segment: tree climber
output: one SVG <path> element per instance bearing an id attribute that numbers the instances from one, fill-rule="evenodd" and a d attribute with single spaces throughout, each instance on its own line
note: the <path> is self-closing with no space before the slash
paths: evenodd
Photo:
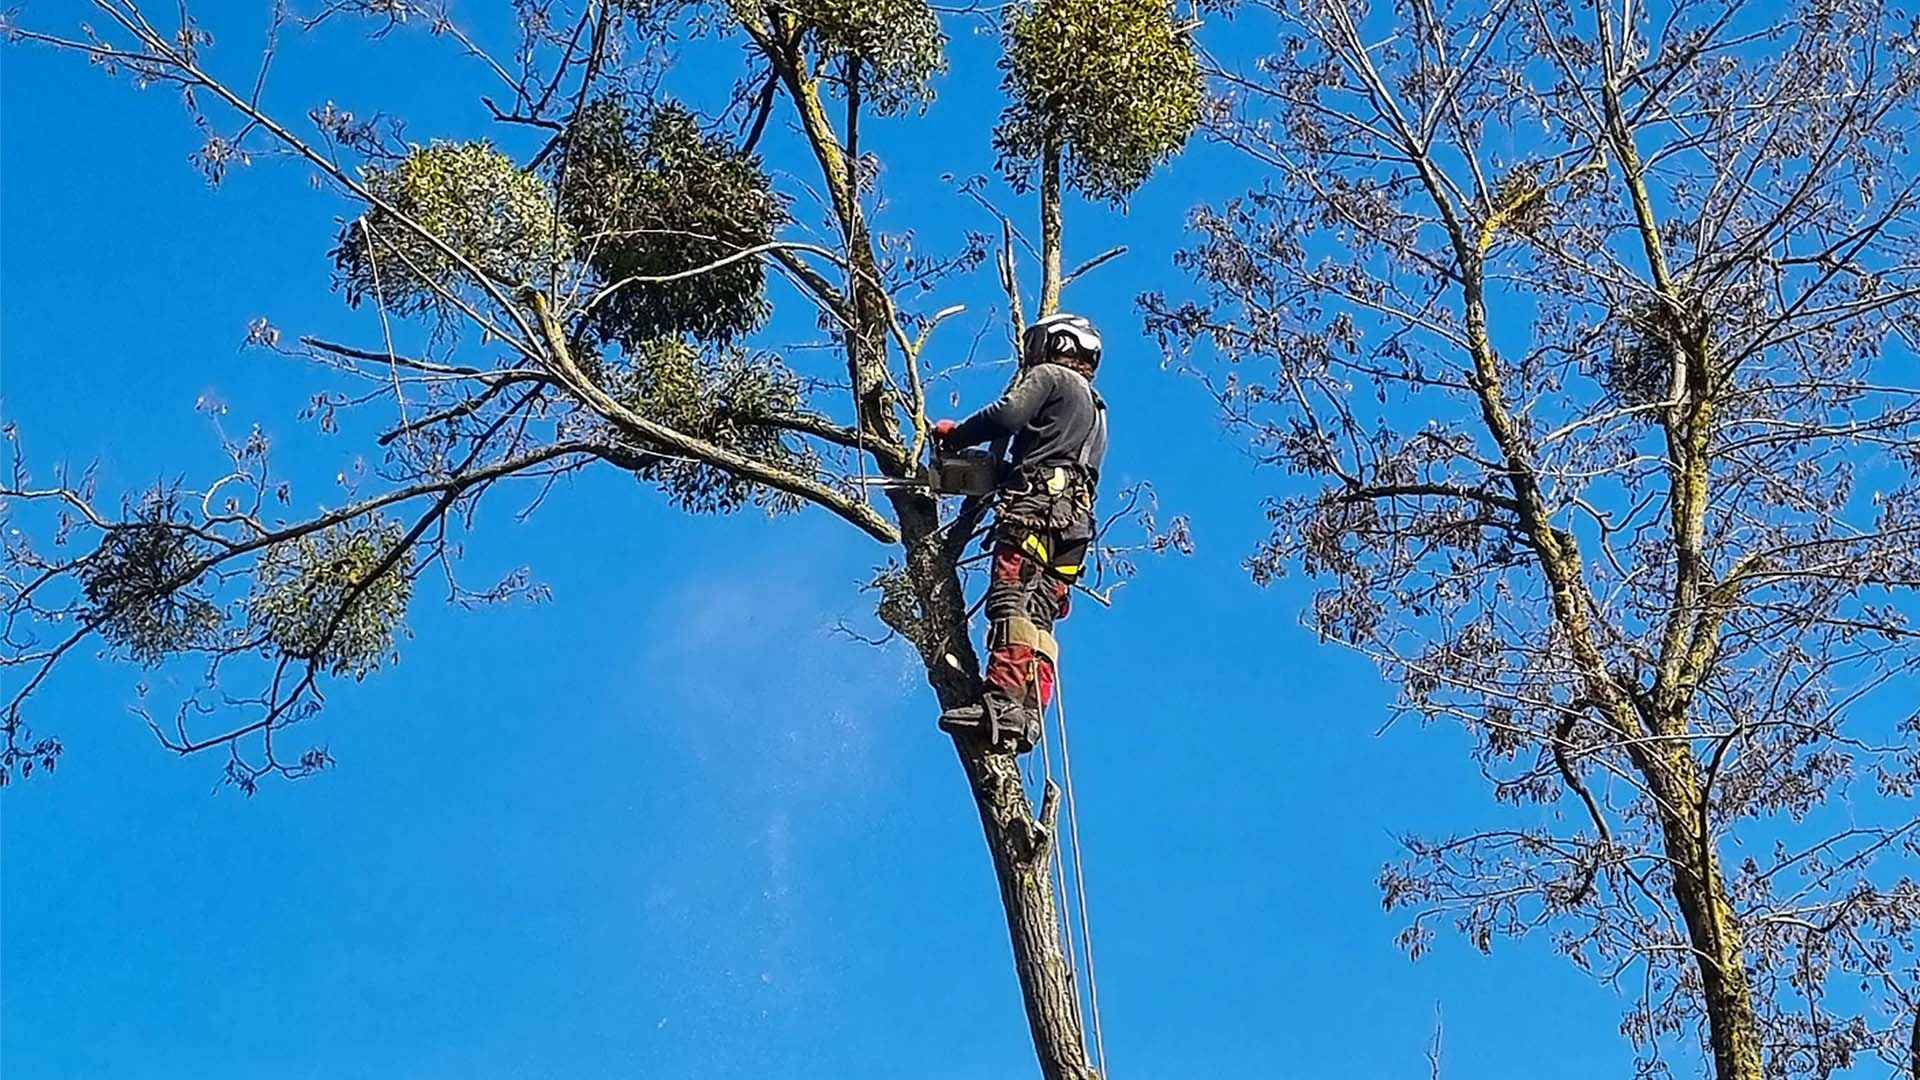
<path id="1" fill-rule="evenodd" d="M 946 448 L 955 449 L 1011 438 L 1010 455 L 998 489 L 992 537 L 992 570 L 985 603 L 989 623 L 986 686 L 981 703 L 947 710 L 939 725 L 950 733 L 981 735 L 997 748 L 1026 753 L 1040 740 L 1042 714 L 1052 700 L 1057 678 L 1058 652 L 1051 628 L 1068 613 L 1070 595 L 1093 541 L 1095 492 L 1107 443 L 1106 404 L 1090 385 L 1101 356 L 1101 340 L 1090 321 L 1068 313 L 1041 318 L 1021 333 L 1021 370 L 1002 398 L 963 421 L 941 420 L 934 427 L 935 438 Z"/>

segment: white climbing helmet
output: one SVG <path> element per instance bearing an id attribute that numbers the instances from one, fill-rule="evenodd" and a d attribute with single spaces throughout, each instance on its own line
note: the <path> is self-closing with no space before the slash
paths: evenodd
<path id="1" fill-rule="evenodd" d="M 1084 317 L 1067 313 L 1057 313 L 1038 320 L 1022 332 L 1022 359 L 1025 364 L 1039 363 L 1051 356 L 1073 357 L 1082 360 L 1088 369 L 1097 368 L 1101 354 L 1101 339 L 1093 324 Z"/>

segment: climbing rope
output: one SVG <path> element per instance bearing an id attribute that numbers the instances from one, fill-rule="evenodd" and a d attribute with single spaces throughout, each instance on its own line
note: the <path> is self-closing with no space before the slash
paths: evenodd
<path id="1" fill-rule="evenodd" d="M 1056 670 L 1056 721 L 1060 735 L 1062 775 L 1072 854 L 1074 889 L 1076 895 L 1081 947 L 1085 958 L 1084 967 L 1088 992 L 1087 1010 L 1090 1015 L 1093 1040 L 1101 1078 L 1108 1074 L 1094 963 L 1094 956 L 1083 871 L 1083 860 L 1078 827 L 1077 806 L 1071 769 L 1067 717 L 1064 702 L 1063 681 Z M 1054 845 L 1057 860 L 1060 853 L 1057 841 Z M 1064 873 L 1060 887 L 1065 890 Z M 1072 946 L 1069 934 L 1069 951 Z"/>

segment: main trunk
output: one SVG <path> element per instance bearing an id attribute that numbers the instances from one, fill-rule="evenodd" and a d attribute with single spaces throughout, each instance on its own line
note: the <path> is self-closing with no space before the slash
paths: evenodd
<path id="1" fill-rule="evenodd" d="M 1725 895 L 1719 860 L 1710 836 L 1702 826 L 1702 815 L 1685 809 L 1698 807 L 1697 783 L 1683 782 L 1676 791 L 1663 793 L 1662 831 L 1667 857 L 1673 869 L 1673 892 L 1686 924 L 1697 970 L 1700 974 L 1717 1080 L 1764 1080 L 1759 1031 L 1750 982 L 1745 965 L 1743 936 Z M 1686 776 L 1691 770 L 1674 770 Z"/>
<path id="2" fill-rule="evenodd" d="M 1029 1025 L 1042 1075 L 1050 1080 L 1098 1080 L 1086 1048 L 1075 982 L 1065 952 L 1054 898 L 1046 846 L 1034 844 L 1033 815 L 1012 758 L 1002 755 L 982 755 L 963 745 L 958 753 L 976 802 L 998 882 Z"/>
<path id="3" fill-rule="evenodd" d="M 1052 830 L 1042 828 L 1026 796 L 1014 758 L 985 752 L 969 742 L 957 742 L 956 751 L 978 811 L 1005 912 L 1014 961 L 1040 1071 L 1047 1080 L 1099 1080 L 1086 1048 L 1078 996 L 1055 902 L 1049 855 Z M 978 661 L 968 634 L 965 602 L 954 567 L 963 539 L 940 534 L 937 505 L 924 495 L 901 493 L 893 496 L 907 555 L 907 570 L 920 603 L 920 619 L 908 634 L 923 658 L 930 682 L 943 708 L 978 701 L 981 686 Z M 953 526 L 954 531 L 965 529 L 965 521 Z"/>

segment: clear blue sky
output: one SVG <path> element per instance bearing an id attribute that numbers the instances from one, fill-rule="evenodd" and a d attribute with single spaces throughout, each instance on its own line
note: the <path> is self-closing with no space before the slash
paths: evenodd
<path id="1" fill-rule="evenodd" d="M 1033 1067 L 1000 910 L 974 813 L 913 659 L 833 636 L 836 621 L 872 626 L 861 584 L 887 553 L 819 512 L 783 520 L 685 518 L 628 479 L 604 473 L 563 488 L 525 525 L 512 498 L 488 503 L 467 564 L 473 582 L 526 562 L 555 592 L 551 605 L 464 612 L 420 590 L 400 664 L 360 684 L 334 684 L 328 711 L 303 733 L 339 758 L 336 771 L 248 799 L 215 788 L 219 762 L 169 758 L 127 711 L 142 672 L 82 656 L 45 692 L 35 719 L 68 746 L 59 774 L 6 793 L 0 889 L 0 1071 L 8 1080 L 305 1077 L 505 1078 L 774 1076 L 1004 1078 Z M 1197 386 L 1161 370 L 1130 303 L 1139 290 L 1170 284 L 1185 209 L 1258 180 L 1238 159 L 1198 145 L 1119 214 L 1075 212 L 1068 255 L 1133 247 L 1068 299 L 1108 331 L 1104 387 L 1116 410 L 1110 487 L 1149 477 L 1198 532 L 1193 558 L 1151 563 L 1112 613 L 1082 606 L 1063 633 L 1106 1029 L 1116 1077 L 1422 1077 L 1436 1010 L 1443 1012 L 1448 1078 L 1615 1078 L 1629 1072 L 1616 999 L 1557 958 L 1544 938 L 1483 957 L 1451 937 L 1416 965 L 1397 952 L 1372 879 L 1399 834 L 1500 822 L 1454 731 L 1405 727 L 1376 738 L 1388 696 L 1369 665 L 1314 640 L 1296 624 L 1301 584 L 1256 590 L 1238 565 L 1264 527 L 1257 499 L 1285 481 L 1253 470 Z M 239 346 L 249 319 L 359 343 L 379 340 L 372 311 L 349 312 L 330 291 L 325 253 L 345 204 L 313 189 L 295 164 L 263 160 L 211 191 L 185 162 L 195 140 L 172 93 L 111 82 L 67 56 L 6 48 L 0 129 L 3 401 L 36 468 L 98 460 L 109 500 L 165 474 L 203 482 L 221 463 L 202 396 L 224 400 L 229 432 L 260 424 L 309 509 L 367 442 L 324 438 L 294 415 L 325 379 Z M 292 119 L 321 102 L 401 112 L 417 140 L 483 131 L 479 69 L 415 29 L 373 46 L 346 32 L 286 40 L 266 100 Z M 990 170 L 989 121 L 1000 105 L 991 42 L 960 31 L 940 101 L 922 124 L 876 124 L 867 137 L 888 162 L 889 226 L 911 221 L 931 240 L 989 224 L 937 178 Z M 215 20 L 215 67 L 245 82 L 263 19 L 254 12 Z M 984 274 L 944 287 L 927 306 L 966 301 L 985 319 L 996 288 Z M 790 138 L 774 136 L 772 164 L 798 168 Z M 1000 377 L 988 372 L 960 387 L 971 404 Z"/>

